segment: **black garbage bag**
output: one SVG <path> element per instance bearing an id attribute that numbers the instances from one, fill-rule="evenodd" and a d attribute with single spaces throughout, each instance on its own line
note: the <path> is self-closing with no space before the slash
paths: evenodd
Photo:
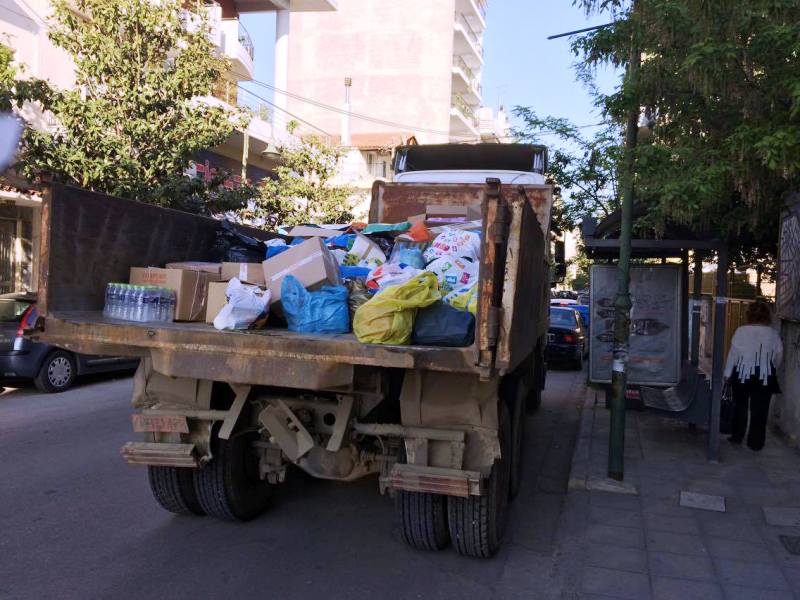
<path id="1" fill-rule="evenodd" d="M 411 343 L 415 345 L 453 347 L 462 347 L 471 345 L 474 339 L 475 321 L 474 315 L 467 311 L 459 310 L 442 301 L 437 302 L 418 311 L 413 328 Z"/>
<path id="2" fill-rule="evenodd" d="M 222 221 L 220 228 L 217 232 L 214 250 L 217 260 L 222 262 L 260 263 L 266 259 L 266 244 L 262 241 L 247 235 L 240 230 L 227 219 Z"/>

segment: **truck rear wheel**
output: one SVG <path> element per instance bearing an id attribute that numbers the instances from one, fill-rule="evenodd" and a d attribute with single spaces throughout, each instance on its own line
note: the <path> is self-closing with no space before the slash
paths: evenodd
<path id="1" fill-rule="evenodd" d="M 448 497 L 448 522 L 451 537 L 455 548 L 461 555 L 483 558 L 492 557 L 499 549 L 506 526 L 509 492 L 510 466 L 509 454 L 511 443 L 511 426 L 509 412 L 505 402 L 500 402 L 499 407 L 499 430 L 501 450 L 501 458 L 495 461 L 483 496 L 470 496 L 466 498 Z"/>
<path id="2" fill-rule="evenodd" d="M 526 404 L 530 391 L 524 380 L 520 378 L 517 385 L 516 395 L 508 409 L 512 416 L 511 423 L 511 448 L 510 457 L 511 461 L 509 491 L 509 498 L 514 499 L 519 493 L 523 476 L 523 466 L 524 462 L 523 455 L 524 436 L 526 413 Z"/>
<path id="3" fill-rule="evenodd" d="M 447 546 L 450 540 L 450 536 L 447 523 L 447 500 L 445 496 L 434 494 L 398 490 L 395 499 L 395 509 L 400 521 L 401 530 L 405 542 L 413 548 L 421 550 L 440 550 Z"/>
<path id="4" fill-rule="evenodd" d="M 200 505 L 207 514 L 227 521 L 248 521 L 258 516 L 266 509 L 271 495 L 272 487 L 269 483 L 260 479 L 258 469 L 258 457 L 250 451 L 248 441 L 249 435 L 241 433 L 227 440 L 215 439 L 213 447 L 214 456 L 208 464 L 194 470 L 194 485 Z"/>
<path id="5" fill-rule="evenodd" d="M 533 355 L 530 368 L 526 381 L 528 385 L 528 395 L 526 405 L 526 412 L 530 414 L 534 413 L 540 408 L 542 400 L 542 394 L 546 378 L 547 368 L 543 354 L 537 350 Z"/>
<path id="6" fill-rule="evenodd" d="M 148 479 L 152 493 L 157 502 L 166 510 L 175 514 L 188 515 L 204 515 L 205 513 L 198 500 L 194 487 L 192 469 L 185 468 L 158 466 L 148 466 Z"/>

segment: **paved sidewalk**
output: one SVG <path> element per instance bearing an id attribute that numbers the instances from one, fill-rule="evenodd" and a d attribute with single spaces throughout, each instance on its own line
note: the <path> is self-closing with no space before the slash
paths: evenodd
<path id="1" fill-rule="evenodd" d="M 570 478 L 570 490 L 560 527 L 562 552 L 573 556 L 577 574 L 563 597 L 587 599 L 728 600 L 800 600 L 800 556 L 790 554 L 779 539 L 781 535 L 800 536 L 800 455 L 771 434 L 763 451 L 757 454 L 742 446 L 731 446 L 723 436 L 720 464 L 709 464 L 705 458 L 707 434 L 646 412 L 627 412 L 626 449 L 626 483 L 618 492 L 603 491 L 610 482 L 604 478 L 607 458 L 609 415 L 599 397 L 596 405 L 593 390 L 588 390 Z M 699 493 L 702 501 L 724 500 L 725 512 L 680 506 L 681 491 Z"/>

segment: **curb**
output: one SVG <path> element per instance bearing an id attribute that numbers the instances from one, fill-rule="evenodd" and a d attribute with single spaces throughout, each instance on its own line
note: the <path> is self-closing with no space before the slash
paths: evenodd
<path id="1" fill-rule="evenodd" d="M 572 458 L 568 483 L 568 491 L 598 491 L 631 495 L 639 495 L 636 486 L 627 481 L 617 481 L 592 471 L 591 464 L 592 449 L 594 429 L 595 413 L 597 406 L 597 391 L 587 386 L 585 396 L 580 425 Z"/>
<path id="2" fill-rule="evenodd" d="M 592 437 L 594 425 L 594 410 L 596 402 L 596 390 L 586 386 L 584 402 L 582 409 L 580 425 L 572 458 L 568 483 L 568 490 L 586 490 L 589 477 L 589 466 L 591 453 Z"/>

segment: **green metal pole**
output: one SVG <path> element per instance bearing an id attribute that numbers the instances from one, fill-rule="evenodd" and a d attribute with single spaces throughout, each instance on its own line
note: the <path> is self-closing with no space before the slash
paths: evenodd
<path id="1" fill-rule="evenodd" d="M 637 142 L 639 115 L 640 111 L 638 103 L 632 102 L 627 118 L 625 141 L 624 174 L 622 191 L 622 215 L 620 237 L 620 250 L 618 266 L 618 290 L 615 300 L 615 315 L 612 372 L 612 396 L 610 404 L 610 425 L 608 467 L 608 476 L 613 479 L 622 481 L 624 477 L 624 447 L 627 371 L 629 350 L 631 298 L 629 290 L 635 166 L 635 151 Z M 640 54 L 635 33 L 631 40 L 630 55 L 627 68 L 625 87 L 634 86 L 640 64 Z M 637 19 L 638 0 L 634 0 L 632 11 L 632 18 Z"/>

